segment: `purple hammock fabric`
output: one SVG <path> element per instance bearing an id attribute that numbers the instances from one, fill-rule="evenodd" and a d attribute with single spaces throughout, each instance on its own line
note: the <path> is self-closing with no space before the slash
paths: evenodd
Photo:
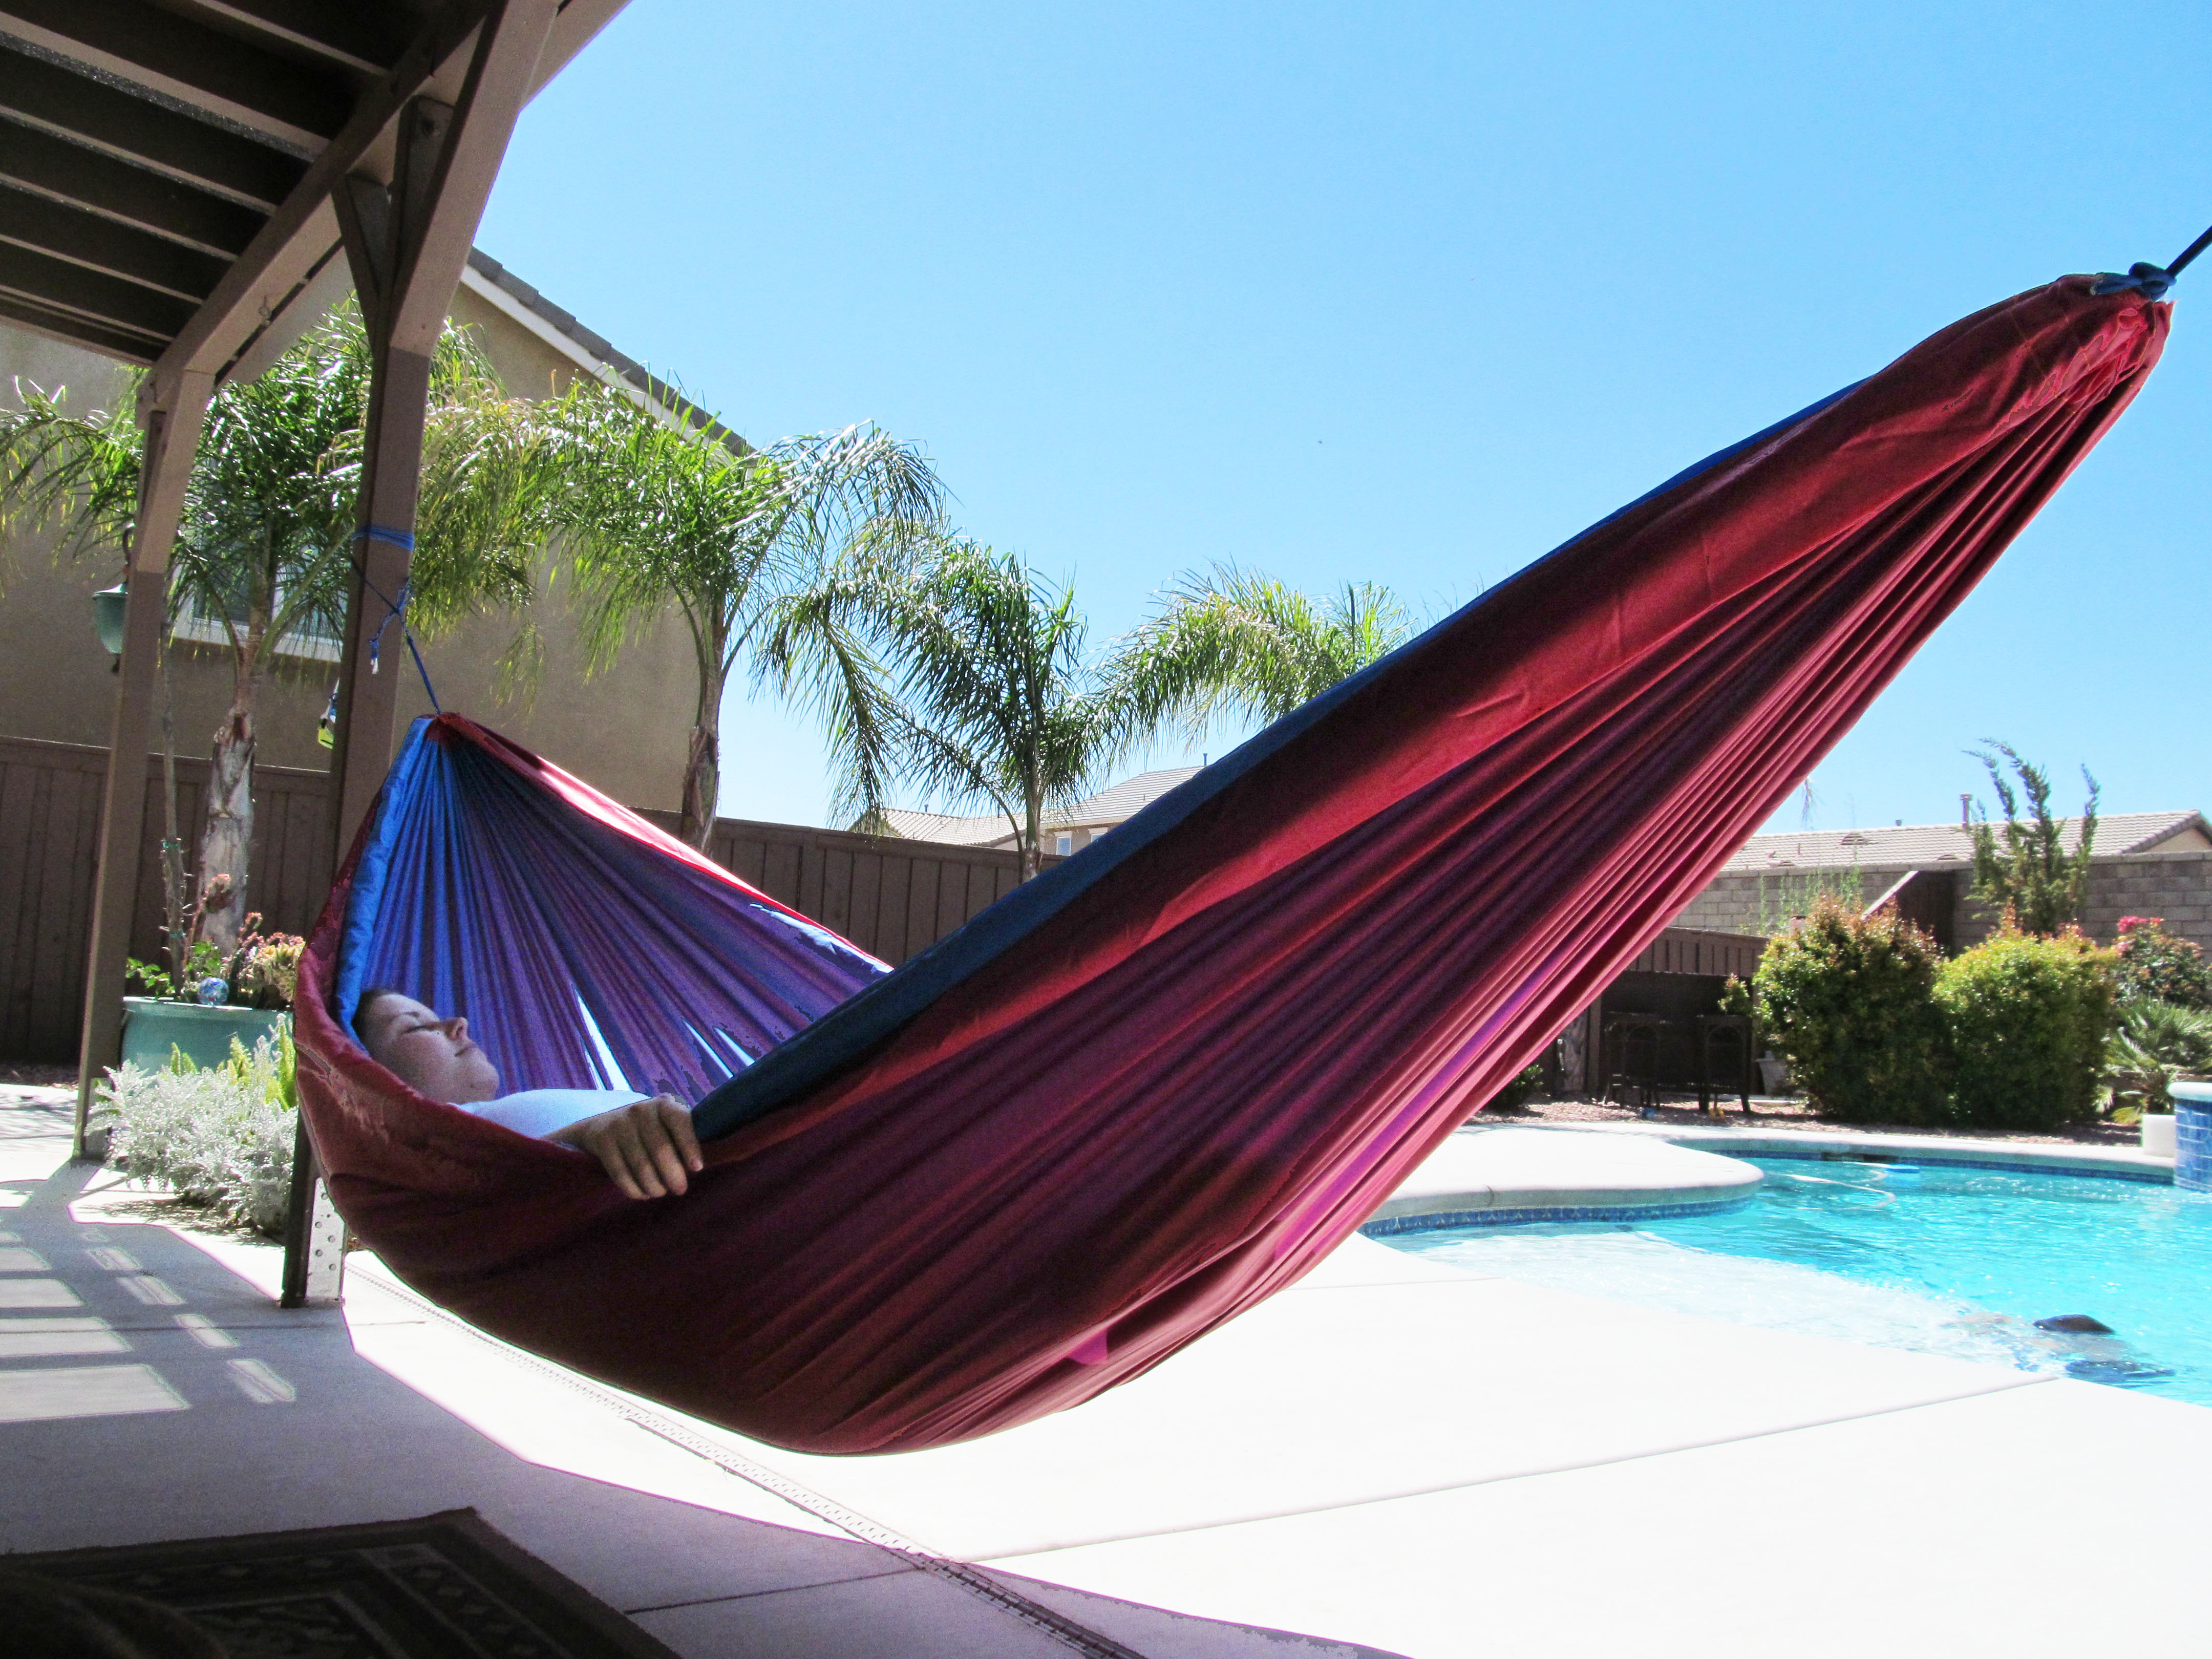
<path id="1" fill-rule="evenodd" d="M 465 1014 L 509 1091 L 546 1087 L 630 1089 L 696 1101 L 887 971 L 886 965 L 498 735 L 457 715 L 418 720 L 386 782 L 356 860 L 336 1001 L 340 1020 L 349 1029 L 364 987 L 392 985 L 445 1012 Z"/>
<path id="2" fill-rule="evenodd" d="M 439 738 L 511 772 L 398 836 L 426 873 L 404 904 L 391 890 L 349 932 L 349 865 L 304 957 L 297 1008 L 302 1107 L 336 1199 L 353 1227 L 426 1295 L 522 1346 L 781 1445 L 830 1453 L 897 1451 L 977 1436 L 1075 1404 L 1145 1370 L 1299 1277 L 1360 1224 L 1420 1159 L 1517 1072 L 1692 899 L 1863 711 L 2128 404 L 2159 356 L 2170 308 L 2069 276 L 1958 322 L 1863 383 L 1670 481 L 1285 720 L 738 1073 L 701 1110 L 708 1165 L 683 1199 L 630 1203 L 581 1154 L 514 1134 L 410 1092 L 352 1042 L 336 995 L 366 971 L 397 976 L 476 954 L 483 970 L 448 982 L 489 1034 L 515 1028 L 518 1077 L 583 1085 L 603 1075 L 575 1010 L 582 995 L 625 1077 L 713 1079 L 704 1055 L 826 1006 L 866 969 L 757 910 L 735 917 L 774 963 L 715 957 L 643 865 L 666 860 L 701 895 L 727 878 L 534 758 L 460 722 Z M 499 967 L 471 933 L 506 925 L 510 903 L 478 884 L 518 891 L 560 925 Z M 495 856 L 519 817 L 546 829 L 529 860 Z"/>

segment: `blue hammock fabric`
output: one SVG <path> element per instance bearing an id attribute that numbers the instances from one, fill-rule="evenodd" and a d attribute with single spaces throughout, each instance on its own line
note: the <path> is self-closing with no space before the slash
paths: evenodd
<path id="1" fill-rule="evenodd" d="M 2019 295 L 1948 327 L 1867 380 L 1669 481 L 1289 719 L 888 976 L 543 762 L 463 720 L 427 727 L 307 946 L 296 1006 L 302 1108 L 340 1209 L 387 1262 L 431 1297 L 521 1346 L 763 1438 L 811 1451 L 865 1454 L 946 1443 L 1072 1406 L 1145 1370 L 1299 1277 L 1326 1255 L 1674 918 L 1857 719 L 2121 414 L 2157 362 L 2171 309 L 2141 288 L 2101 294 L 2079 276 Z M 581 1153 L 522 1138 L 416 1094 L 362 1054 L 343 1020 L 366 977 L 468 1012 L 519 1084 L 706 1085 L 707 1165 L 682 1199 L 633 1204 Z"/>
<path id="2" fill-rule="evenodd" d="M 464 1013 L 509 1091 L 557 1087 L 633 1090 L 696 1101 L 889 970 L 884 963 L 757 890 L 515 745 L 456 715 L 417 720 L 390 775 L 355 866 L 336 989 L 336 1012 L 349 1030 L 363 988 L 392 985 L 443 1012 Z"/>

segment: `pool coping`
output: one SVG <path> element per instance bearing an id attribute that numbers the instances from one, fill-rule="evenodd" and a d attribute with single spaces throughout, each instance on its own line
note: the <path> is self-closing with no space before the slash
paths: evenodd
<path id="1" fill-rule="evenodd" d="M 2148 1184 L 2172 1184 L 2175 1160 L 2127 1148 L 2071 1146 L 1893 1134 L 1849 1130 L 1765 1132 L 1748 1127 L 1681 1127 L 1662 1126 L 1662 1138 L 1692 1149 L 1743 1158 L 1802 1158 L 1820 1162 L 1835 1154 L 1873 1162 L 1902 1163 L 2124 1180 Z"/>
<path id="2" fill-rule="evenodd" d="M 1443 1228 L 1508 1225 L 1534 1222 L 1640 1221 L 1717 1213 L 1748 1202 L 1764 1179 L 1758 1170 L 1741 1159 L 1691 1146 L 1649 1157 L 1623 1158 L 1618 1151 L 1596 1158 L 1586 1173 L 1576 1171 L 1571 1157 L 1552 1168 L 1547 1157 L 1530 1164 L 1525 1140 L 1516 1155 L 1485 1158 L 1479 1150 L 1483 1134 L 1534 1127 L 1496 1124 L 1463 1130 L 1437 1149 L 1370 1217 L 1359 1231 L 1370 1238 Z"/>
<path id="3" fill-rule="evenodd" d="M 1759 1158 L 1818 1162 L 1853 1160 L 2118 1180 L 2142 1184 L 2173 1185 L 2175 1159 L 2127 1148 L 2043 1145 L 1844 1129 L 1776 1131 L 1746 1126 L 1693 1127 L 1649 1124 L 1484 1124 L 1477 1121 L 1458 1132 L 1468 1137 L 1510 1129 L 1540 1133 L 1630 1136 L 1738 1161 Z M 1565 1182 L 1511 1190 L 1470 1186 L 1460 1191 L 1399 1192 L 1358 1230 L 1371 1239 L 1426 1231 L 1547 1223 L 1657 1221 L 1723 1212 L 1750 1202 L 1759 1183 L 1705 1182 L 1625 1189 L 1614 1179 L 1595 1175 L 1585 1185 Z"/>

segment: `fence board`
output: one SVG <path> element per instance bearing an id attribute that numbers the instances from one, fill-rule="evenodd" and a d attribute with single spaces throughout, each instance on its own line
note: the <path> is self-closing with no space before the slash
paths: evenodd
<path id="1" fill-rule="evenodd" d="M 902 854 L 885 854 L 872 944 L 867 946 L 880 958 L 896 963 L 915 953 L 909 943 L 907 924 L 915 861 L 910 857 Z"/>

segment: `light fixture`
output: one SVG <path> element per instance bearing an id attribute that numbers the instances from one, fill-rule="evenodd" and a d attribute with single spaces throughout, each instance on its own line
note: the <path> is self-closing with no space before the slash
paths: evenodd
<path id="1" fill-rule="evenodd" d="M 95 592 L 91 597 L 94 627 L 100 643 L 110 654 L 119 658 L 124 645 L 127 584 L 119 584 L 112 587 Z"/>

